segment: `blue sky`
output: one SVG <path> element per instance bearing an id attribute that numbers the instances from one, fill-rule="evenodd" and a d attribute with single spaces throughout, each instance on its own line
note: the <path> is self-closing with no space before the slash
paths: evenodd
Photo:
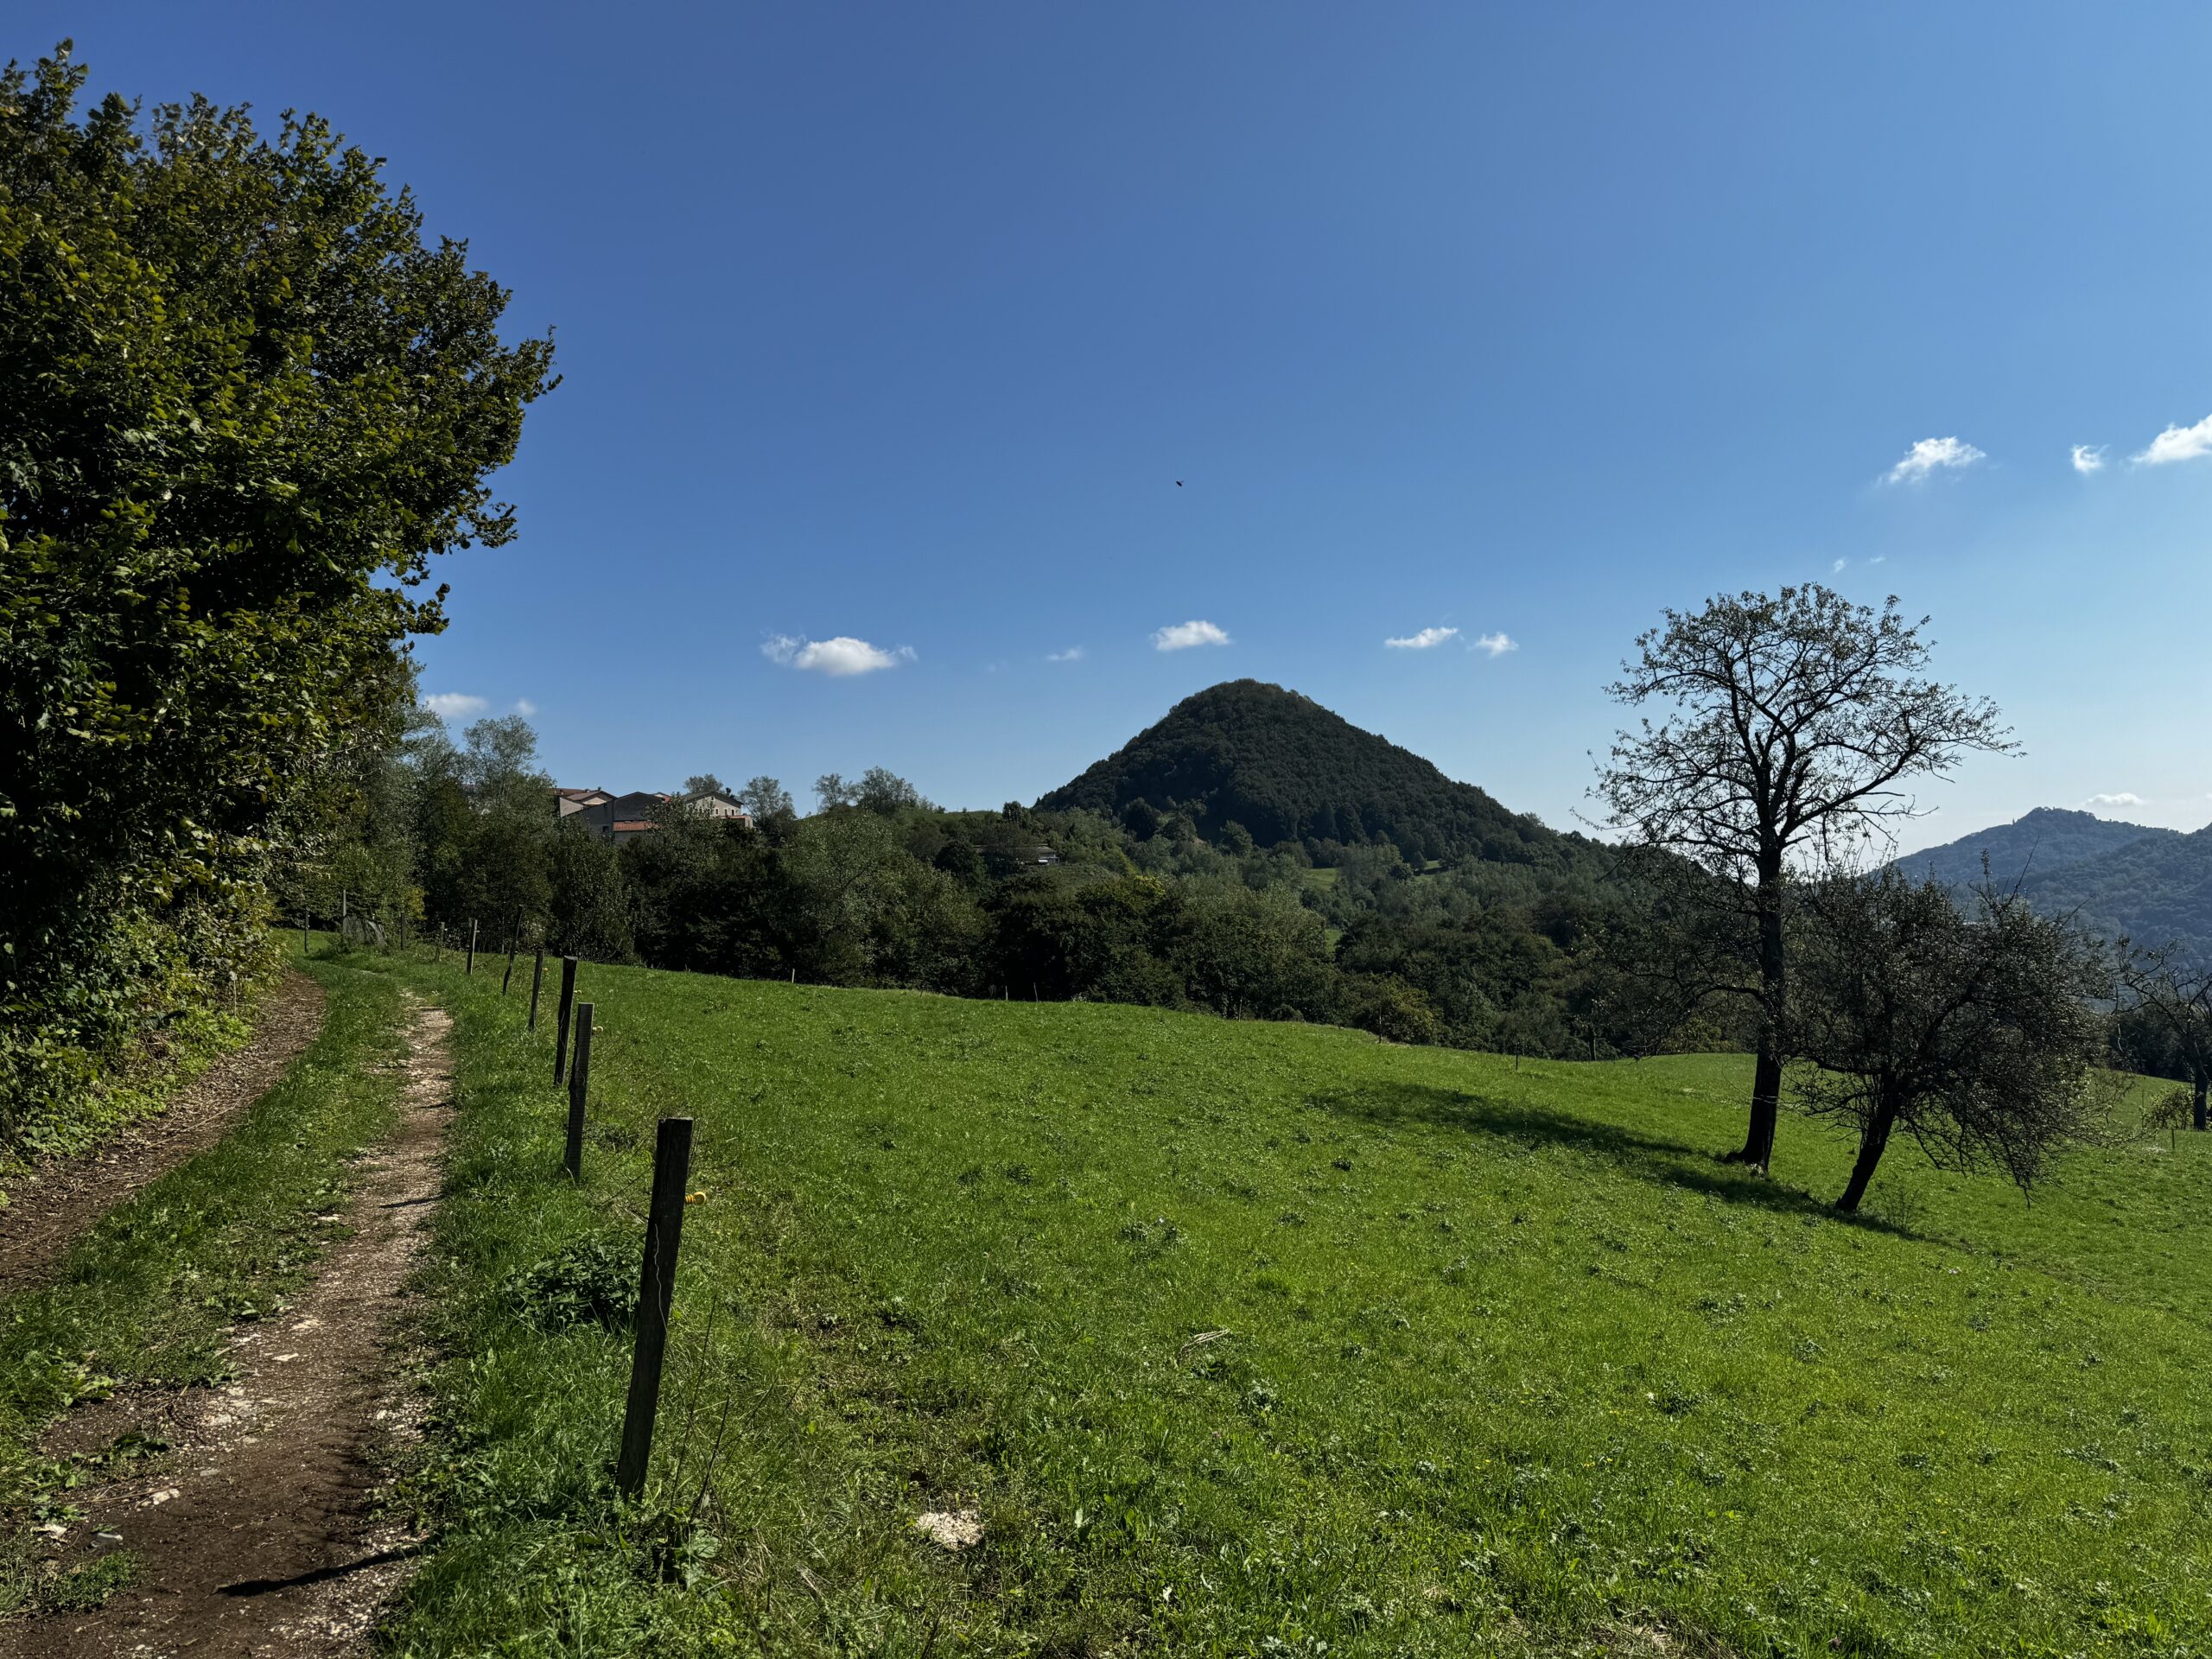
<path id="1" fill-rule="evenodd" d="M 453 627 L 420 647 L 428 692 L 529 707 L 559 779 L 620 787 L 890 766 L 950 805 L 1034 798 L 1206 683 L 1246 675 L 1289 684 L 1555 824 L 1569 820 L 1617 717 L 1600 690 L 1638 629 L 1715 591 L 1815 579 L 1931 615 L 1943 674 L 2001 702 L 2028 753 L 1967 765 L 1908 841 L 1937 841 L 2036 806 L 2133 795 L 2107 813 L 2192 829 L 2212 818 L 2207 649 L 2212 422 L 2212 214 L 2205 212 L 2202 67 L 2212 59 L 2212 11 L 2197 6 L 632 6 L 16 3 L 0 22 L 0 48 L 27 58 L 73 34 L 100 88 L 320 110 L 374 155 L 514 293 L 518 327 L 557 326 L 563 385 L 537 408 L 504 487 L 523 509 L 518 543 L 451 560 Z"/>

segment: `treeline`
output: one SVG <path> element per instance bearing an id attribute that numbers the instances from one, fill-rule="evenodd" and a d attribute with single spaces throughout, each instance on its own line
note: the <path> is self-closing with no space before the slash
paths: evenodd
<path id="1" fill-rule="evenodd" d="M 738 792 L 756 814 L 752 827 L 700 816 L 673 790 L 652 830 L 613 844 L 556 815 L 527 723 L 506 717 L 476 721 L 458 745 L 426 717 L 359 787 L 354 834 L 296 899 L 328 918 L 340 909 L 384 927 L 523 941 L 600 960 L 834 985 L 905 987 L 971 996 L 1097 1000 L 1356 1026 L 1390 1039 L 1546 1053 L 1616 1052 L 1611 1035 L 1592 1023 L 1597 1000 L 1585 955 L 1602 898 L 1595 886 L 1471 861 L 1452 870 L 1415 871 L 1393 847 L 1346 849 L 1337 865 L 1318 869 L 1300 846 L 1262 849 L 1236 831 L 1220 847 L 1164 824 L 1147 836 L 1090 810 L 944 811 L 887 772 L 817 783 L 817 811 L 802 817 L 776 779 L 757 778 Z M 694 793 L 723 787 L 704 774 L 687 785 Z"/>

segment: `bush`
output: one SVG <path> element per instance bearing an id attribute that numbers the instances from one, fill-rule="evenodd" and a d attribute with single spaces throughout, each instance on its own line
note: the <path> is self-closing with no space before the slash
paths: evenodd
<path id="1" fill-rule="evenodd" d="M 1393 976 L 1365 976 L 1354 982 L 1348 1010 L 1351 1025 L 1393 1042 L 1409 1044 L 1433 1044 L 1440 1040 L 1442 1025 L 1427 998 L 1414 988 Z"/>
<path id="2" fill-rule="evenodd" d="M 625 1328 L 633 1320 L 640 1271 L 638 1250 L 604 1236 L 590 1236 L 569 1241 L 539 1262 L 510 1279 L 507 1295 L 520 1317 L 543 1330 L 556 1331 L 590 1323 L 611 1329 Z"/>

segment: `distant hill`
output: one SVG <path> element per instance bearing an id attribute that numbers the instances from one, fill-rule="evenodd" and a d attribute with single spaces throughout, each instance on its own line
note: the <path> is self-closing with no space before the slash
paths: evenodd
<path id="1" fill-rule="evenodd" d="M 2034 908 L 2048 913 L 2074 912 L 2092 930 L 2109 937 L 2125 934 L 2139 945 L 2158 946 L 2178 939 L 2197 954 L 2212 958 L 2212 826 L 2188 835 L 2157 830 L 2110 854 L 2045 874 L 2031 875 L 2024 888 Z"/>
<path id="2" fill-rule="evenodd" d="M 1951 886 L 1970 886 L 1982 880 L 1985 855 L 1991 877 L 2006 887 L 2025 876 L 2038 880 L 2060 870 L 2108 855 L 2144 838 L 2178 840 L 2179 832 L 2103 819 L 2084 811 L 2039 807 L 2012 823 L 1980 830 L 1952 842 L 1896 860 L 1900 868 L 1918 878 L 1932 879 Z"/>
<path id="3" fill-rule="evenodd" d="M 1037 802 L 1041 810 L 1090 809 L 1124 820 L 1185 810 L 1205 837 L 1217 841 L 1230 823 L 1240 824 L 1262 847 L 1307 839 L 1351 844 L 1392 842 L 1410 860 L 1477 858 L 1527 864 L 1555 862 L 1583 843 L 1507 809 L 1478 787 L 1453 781 L 1425 759 L 1355 726 L 1307 697 L 1273 684 L 1243 679 L 1213 686 L 1185 700 L 1119 750 Z"/>
<path id="4" fill-rule="evenodd" d="M 2091 931 L 2105 937 L 2127 936 L 2141 945 L 2161 945 L 2177 938 L 2198 952 L 2212 956 L 2212 827 L 2191 833 L 2103 820 L 2079 811 L 2040 808 L 2014 821 L 1897 861 L 1905 872 L 1964 887 L 1982 879 L 1981 855 L 1988 853 L 1990 875 L 2002 887 L 2017 882 L 2035 908 L 2046 914 L 2073 914 Z"/>

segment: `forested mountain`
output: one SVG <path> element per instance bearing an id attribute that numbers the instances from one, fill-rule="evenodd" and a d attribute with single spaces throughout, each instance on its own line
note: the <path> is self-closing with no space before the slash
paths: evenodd
<path id="1" fill-rule="evenodd" d="M 1531 865 L 1571 862 L 1582 842 L 1508 810 L 1478 787 L 1452 780 L 1426 760 L 1359 728 L 1298 693 L 1251 679 L 1218 684 L 1185 699 L 1118 751 L 1038 801 L 1039 810 L 1089 810 L 1109 815 L 1143 836 L 1180 814 L 1207 841 L 1234 844 L 1238 825 L 1262 848 L 1299 842 L 1325 863 L 1331 846 L 1393 845 L 1413 862 L 1465 858 Z"/>
<path id="2" fill-rule="evenodd" d="M 1981 880 L 1986 851 L 1990 875 L 2001 887 L 2018 883 L 2034 907 L 2044 914 L 2074 914 L 2089 931 L 2108 938 L 2126 935 L 2142 946 L 2180 940 L 2197 952 L 2212 955 L 2212 826 L 2192 834 L 2099 819 L 2086 812 L 2039 808 L 2010 824 L 1998 826 L 1897 861 L 1906 873 L 1961 887 Z"/>
<path id="3" fill-rule="evenodd" d="M 2074 912 L 2088 927 L 2107 937 L 2125 934 L 2139 945 L 2159 946 L 2178 939 L 2197 955 L 2212 957 L 2212 826 L 2188 835 L 2155 830 L 2110 854 L 2029 878 L 2025 890 L 2035 908 L 2047 912 Z"/>
<path id="4" fill-rule="evenodd" d="M 2139 841 L 2178 841 L 2179 832 L 2100 818 L 2085 811 L 2038 807 L 2011 823 L 1980 830 L 1947 843 L 1904 856 L 1896 861 L 1907 874 L 1956 887 L 1974 885 L 1983 878 L 1985 856 L 1989 875 L 2002 887 L 2024 880 L 2038 880 L 2065 868 L 2102 858 Z"/>

